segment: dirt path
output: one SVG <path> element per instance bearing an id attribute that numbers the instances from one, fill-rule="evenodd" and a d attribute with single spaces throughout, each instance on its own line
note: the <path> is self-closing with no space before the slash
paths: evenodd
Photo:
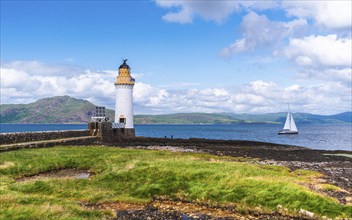
<path id="1" fill-rule="evenodd" d="M 90 209 L 108 210 L 112 210 L 117 214 L 115 219 L 122 220 L 150 220 L 163 220 L 167 219 L 174 220 L 190 220 L 197 219 L 204 220 L 215 219 L 219 220 L 242 219 L 282 219 L 286 220 L 301 219 L 307 219 L 306 213 L 302 213 L 295 216 L 290 216 L 285 213 L 285 210 L 279 208 L 278 210 L 271 213 L 263 213 L 259 211 L 249 211 L 239 210 L 234 206 L 220 206 L 196 203 L 182 200 L 173 200 L 161 198 L 156 198 L 148 204 L 144 205 L 120 203 L 85 204 L 82 204 Z"/>

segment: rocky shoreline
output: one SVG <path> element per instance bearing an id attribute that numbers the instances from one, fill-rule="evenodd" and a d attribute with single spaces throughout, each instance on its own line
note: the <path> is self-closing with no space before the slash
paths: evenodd
<path id="1" fill-rule="evenodd" d="M 302 209 L 296 216 L 291 216 L 287 214 L 285 208 L 278 206 L 276 211 L 269 213 L 264 213 L 259 210 L 240 210 L 235 205 L 225 206 L 220 206 L 188 201 L 177 199 L 164 198 L 160 197 L 161 198 L 155 198 L 149 203 L 145 205 L 139 204 L 114 203 L 92 204 L 81 204 L 90 209 L 109 210 L 114 210 L 116 214 L 115 220 L 139 220 L 143 219 L 154 220 L 166 220 L 164 219 L 173 220 L 194 220 L 192 219 L 208 220 L 213 219 L 218 220 L 249 219 L 251 220 L 266 219 L 288 220 L 309 219 L 312 214 Z"/>

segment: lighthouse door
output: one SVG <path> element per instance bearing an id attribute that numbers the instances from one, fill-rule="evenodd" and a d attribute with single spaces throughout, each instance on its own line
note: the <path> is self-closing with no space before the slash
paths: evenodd
<path id="1" fill-rule="evenodd" d="M 119 123 L 126 124 L 126 118 L 119 118 Z"/>

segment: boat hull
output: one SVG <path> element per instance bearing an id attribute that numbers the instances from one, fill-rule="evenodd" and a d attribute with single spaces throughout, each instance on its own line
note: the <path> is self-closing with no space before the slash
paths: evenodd
<path id="1" fill-rule="evenodd" d="M 298 131 L 279 131 L 278 133 L 279 135 L 286 134 L 298 134 Z"/>

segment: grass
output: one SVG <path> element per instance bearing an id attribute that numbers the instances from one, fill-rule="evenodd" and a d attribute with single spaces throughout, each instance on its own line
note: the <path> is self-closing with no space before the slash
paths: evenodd
<path id="1" fill-rule="evenodd" d="M 320 184 L 319 187 L 324 190 L 327 191 L 341 191 L 343 190 L 339 187 L 334 185 L 328 184 Z"/>
<path id="2" fill-rule="evenodd" d="M 348 205 L 341 205 L 335 199 L 321 195 L 311 191 L 300 184 L 319 177 L 319 173 L 303 171 L 290 172 L 288 168 L 279 166 L 259 165 L 251 164 L 235 158 L 214 156 L 206 154 L 184 153 L 175 153 L 163 151 L 121 149 L 105 147 L 92 146 L 88 147 L 60 147 L 37 149 L 29 149 L 0 153 L 0 219 L 97 219 L 106 218 L 113 215 L 110 211 L 88 210 L 82 203 L 124 202 L 135 203 L 146 203 L 154 197 L 163 196 L 223 205 L 235 204 L 238 209 L 246 210 L 257 209 L 268 212 L 275 210 L 279 204 L 288 209 L 290 213 L 297 213 L 299 209 L 304 209 L 322 216 L 335 217 L 352 217 L 352 207 Z M 32 175 L 52 170 L 70 168 L 86 169 L 96 174 L 88 179 L 52 179 L 15 182 L 16 178 Z"/>
<path id="3" fill-rule="evenodd" d="M 338 156 L 346 157 L 351 158 L 352 158 L 352 154 L 343 154 L 339 153 L 341 154 L 323 154 L 325 155 Z"/>

